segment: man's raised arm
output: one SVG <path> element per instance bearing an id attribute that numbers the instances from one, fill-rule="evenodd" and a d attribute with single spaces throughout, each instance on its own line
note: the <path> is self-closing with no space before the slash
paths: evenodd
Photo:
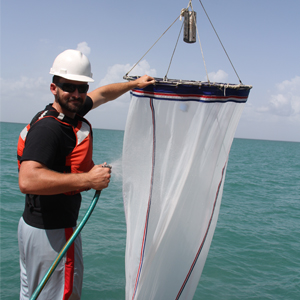
<path id="1" fill-rule="evenodd" d="M 88 96 L 92 99 L 93 103 L 93 105 L 92 109 L 93 109 L 107 102 L 115 99 L 119 97 L 125 93 L 135 88 L 144 88 L 149 85 L 155 83 L 155 82 L 154 78 L 147 75 L 145 75 L 133 81 L 124 82 L 120 83 L 115 83 L 99 87 L 88 94 Z"/>

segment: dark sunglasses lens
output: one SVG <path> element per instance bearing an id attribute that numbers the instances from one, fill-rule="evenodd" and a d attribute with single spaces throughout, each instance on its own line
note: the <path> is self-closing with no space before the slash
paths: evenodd
<path id="1" fill-rule="evenodd" d="M 89 87 L 87 84 L 78 85 L 67 83 L 59 83 L 61 84 L 56 84 L 64 91 L 69 93 L 73 93 L 77 88 L 79 93 L 86 93 L 88 91 Z"/>
<path id="2" fill-rule="evenodd" d="M 72 93 L 76 90 L 76 86 L 72 84 L 64 83 L 59 87 L 61 87 L 63 91 L 67 92 Z"/>
<path id="3" fill-rule="evenodd" d="M 78 91 L 80 93 L 86 93 L 88 91 L 89 87 L 87 84 L 82 84 L 84 85 L 77 85 Z"/>

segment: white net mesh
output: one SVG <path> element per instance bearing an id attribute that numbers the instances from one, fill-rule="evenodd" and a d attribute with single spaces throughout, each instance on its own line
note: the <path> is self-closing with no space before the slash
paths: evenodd
<path id="1" fill-rule="evenodd" d="M 227 96 L 208 95 L 200 89 L 196 90 L 189 87 L 181 89 L 160 86 L 142 90 L 132 90 L 132 98 L 125 131 L 123 154 L 123 185 L 124 203 L 127 226 L 126 259 L 126 299 L 192 299 L 202 272 L 216 225 L 220 206 L 228 157 L 234 134 L 249 92 L 243 92 L 243 96 L 237 96 L 237 90 L 231 96 L 227 89 Z"/>

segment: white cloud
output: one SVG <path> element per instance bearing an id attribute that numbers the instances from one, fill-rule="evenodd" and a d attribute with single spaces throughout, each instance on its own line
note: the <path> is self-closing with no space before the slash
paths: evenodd
<path id="1" fill-rule="evenodd" d="M 109 102 L 102 106 L 98 109 L 91 111 L 88 116 L 89 119 L 92 123 L 95 128 L 122 129 L 124 129 L 126 121 L 130 100 L 129 91 L 116 100 Z M 109 67 L 106 74 L 102 80 L 100 81 L 99 86 L 120 82 L 124 82 L 123 76 L 132 69 L 132 65 L 128 64 L 116 64 L 111 67 Z M 156 76 L 156 70 L 151 68 L 149 64 L 146 60 L 142 60 L 132 71 L 129 75 L 133 74 L 139 76 L 146 74 L 152 76 Z"/>
<path id="2" fill-rule="evenodd" d="M 228 76 L 228 75 L 225 71 L 221 70 L 216 71 L 218 72 L 212 72 L 208 73 L 209 80 L 212 82 L 227 82 Z M 208 78 L 205 78 L 205 82 L 207 79 Z"/>
<path id="3" fill-rule="evenodd" d="M 264 99 L 259 99 L 259 95 L 253 91 L 252 98 L 250 92 L 250 98 L 245 107 L 237 130 L 237 136 L 241 137 L 291 141 L 300 141 L 299 129 L 300 125 L 300 76 L 296 76 L 290 80 L 286 80 L 276 85 L 274 91 L 266 100 L 266 104 L 262 105 Z M 258 100 L 260 104 L 256 104 Z"/>
<path id="4" fill-rule="evenodd" d="M 107 72 L 103 79 L 102 78 L 98 86 L 108 85 L 106 84 L 114 83 L 118 82 L 123 81 L 123 77 L 130 68 L 130 65 L 128 64 L 124 65 L 120 64 L 116 64 L 111 67 L 109 67 Z"/>
<path id="5" fill-rule="evenodd" d="M 82 42 L 77 45 L 77 49 L 75 49 L 80 51 L 87 56 L 90 54 L 91 50 L 91 49 L 86 42 Z"/>
<path id="6" fill-rule="evenodd" d="M 257 108 L 249 103 L 247 103 L 245 107 L 241 118 L 237 128 L 236 135 L 238 137 L 254 139 L 276 140 L 289 141 L 295 141 L 300 142 L 299 128 L 300 126 L 300 118 L 290 117 L 284 117 L 269 113 L 264 113 L 258 112 Z"/>
<path id="7" fill-rule="evenodd" d="M 138 75 L 142 75 L 147 74 L 147 75 L 155 77 L 156 75 L 156 70 L 151 68 L 149 64 L 146 60 L 142 60 L 138 65 L 134 67 L 134 68 L 131 72 L 131 74 Z"/>
<path id="8" fill-rule="evenodd" d="M 53 101 L 53 97 L 49 89 L 50 83 L 41 77 L 37 78 L 30 78 L 24 76 L 17 80 L 0 78 L 1 86 L 1 121 L 21 123 L 25 123 L 29 121 L 37 112 L 41 110 L 49 103 Z"/>
<path id="9" fill-rule="evenodd" d="M 297 76 L 290 80 L 286 80 L 281 83 L 277 84 L 276 89 L 277 87 L 277 93 L 270 96 L 270 98 L 266 106 L 259 107 L 256 111 L 261 112 L 268 113 L 280 116 L 291 117 L 298 117 L 300 114 L 300 77 Z"/>
<path id="10" fill-rule="evenodd" d="M 104 78 L 100 81 L 99 85 L 101 86 L 122 81 L 123 81 L 123 77 L 126 73 L 130 71 L 133 66 L 129 64 L 121 65 L 123 64 L 116 64 L 111 67 L 109 67 L 107 73 Z M 131 76 L 132 72 L 135 75 L 142 75 L 147 74 L 151 76 L 156 76 L 156 71 L 155 69 L 151 69 L 149 64 L 146 60 L 142 60 L 130 73 Z"/>
<path id="11" fill-rule="evenodd" d="M 128 64 L 123 65 L 121 64 L 116 64 L 111 67 L 109 67 L 107 73 L 104 78 L 100 81 L 99 85 L 101 86 L 113 83 L 115 83 L 124 81 L 123 76 L 133 67 Z M 136 75 L 142 75 L 147 74 L 151 76 L 156 76 L 156 71 L 155 69 L 151 69 L 149 63 L 145 60 L 143 60 L 134 68 L 132 72 Z M 113 100 L 114 105 L 124 106 L 124 104 L 129 102 L 130 101 L 129 97 L 125 94 L 120 97 L 114 101 Z M 127 103 L 126 106 L 127 108 Z"/>
<path id="12" fill-rule="evenodd" d="M 23 76 L 18 80 L 14 81 L 14 80 L 5 79 L 1 78 L 1 88 L 2 94 L 17 92 L 20 90 L 27 92 L 33 91 L 40 88 L 45 86 L 46 82 L 42 77 L 36 78 L 30 78 Z"/>
<path id="13" fill-rule="evenodd" d="M 1 88 L 1 121 L 21 123 L 28 123 L 34 115 L 45 107 L 48 103 L 53 102 L 53 96 L 49 90 L 50 82 L 46 79 L 42 77 L 36 78 L 23 77 L 16 79 L 10 79 L 0 78 Z M 89 113 L 87 117 L 93 124 L 97 128 L 120 129 L 124 129 L 130 101 L 129 93 L 126 93 L 114 101 L 109 102 L 98 109 Z M 116 64 L 109 68 L 106 75 L 100 82 L 100 86 L 107 84 L 124 81 L 123 76 L 133 67 L 129 64 Z M 156 70 L 151 68 L 145 59 L 131 71 L 136 75 L 148 74 L 152 76 L 156 76 Z M 88 48 L 86 43 L 82 43 L 78 45 Z"/>

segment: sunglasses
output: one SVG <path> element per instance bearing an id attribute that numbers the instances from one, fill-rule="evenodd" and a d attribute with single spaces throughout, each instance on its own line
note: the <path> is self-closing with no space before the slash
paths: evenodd
<path id="1" fill-rule="evenodd" d="M 85 84 L 79 84 L 79 85 L 68 83 L 56 83 L 56 85 L 64 91 L 69 93 L 73 93 L 77 89 L 79 93 L 86 93 L 88 91 L 89 87 L 89 85 Z"/>

